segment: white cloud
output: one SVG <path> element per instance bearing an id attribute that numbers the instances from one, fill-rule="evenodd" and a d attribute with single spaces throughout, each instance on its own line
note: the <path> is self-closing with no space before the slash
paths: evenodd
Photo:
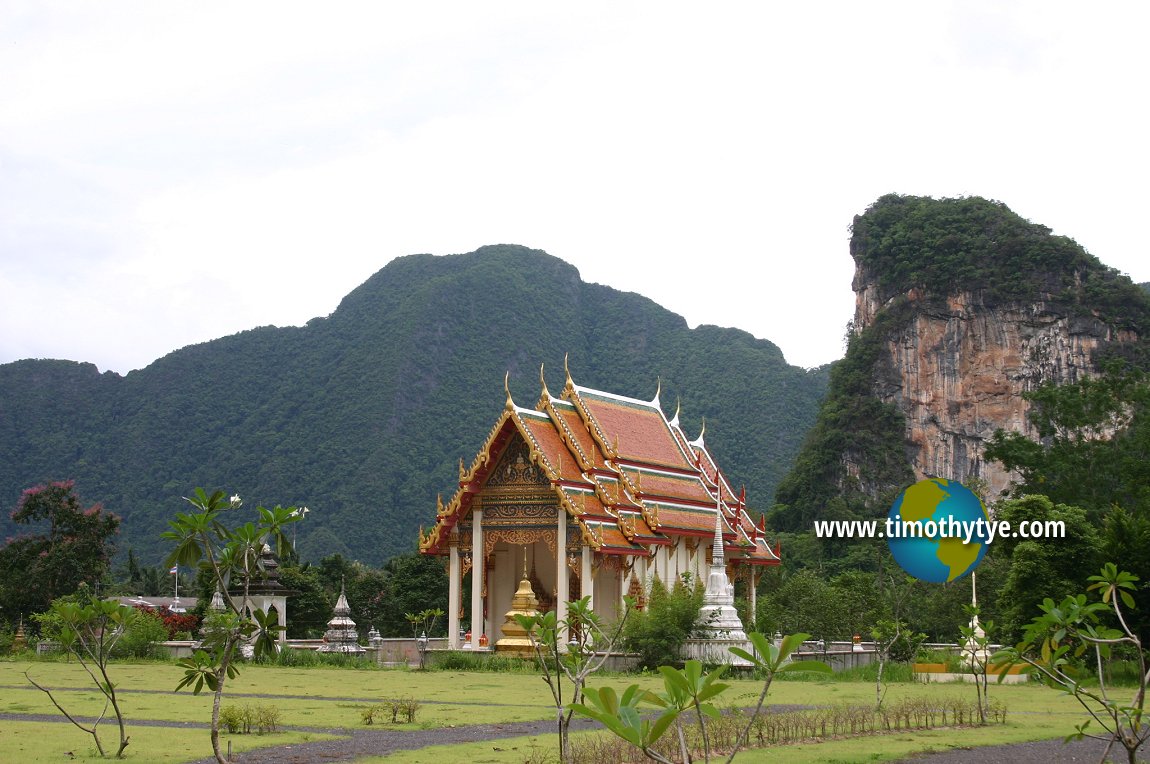
<path id="1" fill-rule="evenodd" d="M 260 325 L 300 323 L 333 310 L 340 298 L 394 257 L 414 252 L 453 253 L 504 241 L 542 248 L 577 265 L 585 279 L 644 294 L 697 323 L 735 325 L 780 344 L 791 362 L 811 366 L 837 358 L 853 305 L 847 231 L 851 218 L 884 192 L 987 196 L 1076 239 L 1109 264 L 1148 280 L 1138 249 L 1147 159 L 1139 94 L 1149 54 L 1137 37 L 1147 14 L 1135 3 L 1089 9 L 1064 3 L 720 5 L 587 3 L 575 5 L 435 3 L 410 6 L 199 3 L 194 5 L 33 3 L 0 10 L 0 213 L 9 223 L 0 235 L 0 362 L 27 356 L 64 356 L 125 372 L 186 344 Z"/>

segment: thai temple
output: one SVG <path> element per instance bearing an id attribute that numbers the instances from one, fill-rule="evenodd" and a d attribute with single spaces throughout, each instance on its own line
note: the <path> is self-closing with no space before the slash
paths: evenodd
<path id="1" fill-rule="evenodd" d="M 691 441 L 680 426 L 678 410 L 670 420 L 663 412 L 657 391 L 653 400 L 644 401 L 575 385 L 567 368 L 565 387 L 557 398 L 550 393 L 540 370 L 541 396 L 533 409 L 518 406 L 504 383 L 508 400 L 469 468 L 460 462 L 459 488 L 445 505 L 440 496 L 434 527 L 420 534 L 420 552 L 449 558 L 449 647 L 475 649 L 517 636 L 502 633 L 509 611 L 521 609 L 528 600 L 541 612 L 556 610 L 560 621 L 566 618 L 566 602 L 590 595 L 595 612 L 609 622 L 615 618 L 626 594 L 641 604 L 656 577 L 669 585 L 689 573 L 692 581 L 710 582 L 717 570 L 747 580 L 753 606 L 757 570 L 780 562 L 778 546 L 772 547 L 748 513 L 743 492 L 733 490 L 704 443 L 703 433 Z M 469 630 L 469 640 L 461 639 L 461 624 Z"/>

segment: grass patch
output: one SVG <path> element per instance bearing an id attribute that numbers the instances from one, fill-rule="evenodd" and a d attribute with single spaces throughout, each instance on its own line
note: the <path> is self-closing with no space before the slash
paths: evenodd
<path id="1" fill-rule="evenodd" d="M 0 761 L 28 764 L 46 764 L 72 760 L 113 762 L 118 761 L 141 764 L 168 762 L 174 764 L 212 756 L 207 729 L 158 728 L 128 725 L 131 739 L 123 760 L 100 759 L 89 735 L 65 723 L 4 721 L 0 741 Z M 302 742 L 332 739 L 338 736 L 311 732 L 285 731 L 267 735 L 222 735 L 224 749 L 230 740 L 235 753 L 269 746 L 294 745 Z M 116 735 L 114 718 L 109 726 L 107 719 L 100 727 L 105 738 Z"/>
<path id="2" fill-rule="evenodd" d="M 291 727 L 362 728 L 362 709 L 390 698 L 411 697 L 421 702 L 417 722 L 388 728 L 411 729 L 552 719 L 554 711 L 547 687 L 535 674 L 389 670 L 349 671 L 344 668 L 292 668 L 256 665 L 245 667 L 239 677 L 229 682 L 225 703 L 271 704 L 281 711 L 280 733 L 226 736 L 235 751 L 321 739 L 317 733 L 292 732 Z M 1085 717 L 1072 698 L 1039 685 L 992 686 L 990 696 L 1008 707 L 1006 725 L 900 732 L 816 743 L 804 743 L 741 753 L 737 762 L 880 761 L 901 758 L 916 752 L 1055 738 L 1069 734 Z M 133 724 L 144 719 L 207 724 L 211 711 L 211 695 L 172 692 L 183 673 L 174 663 L 148 661 L 113 663 L 111 676 L 119 683 L 132 740 L 127 752 L 129 762 L 185 762 L 211 755 L 207 728 L 187 729 L 159 728 Z M 24 669 L 52 688 L 76 688 L 62 693 L 66 706 L 88 716 L 99 713 L 103 700 L 79 665 L 65 662 L 0 661 L 0 712 L 46 714 L 63 719 L 44 695 L 26 683 Z M 6 721 L 0 740 L 0 761 L 55 762 L 66 760 L 68 750 L 83 759 L 92 746 L 88 736 L 64 722 L 43 723 Z M 494 764 L 542 761 L 555 750 L 553 734 L 427 749 L 390 755 L 386 762 L 463 761 Z M 873 680 L 845 681 L 841 674 L 818 681 L 778 681 L 771 687 L 770 705 L 872 705 L 875 691 Z M 973 685 L 891 682 L 886 697 L 888 703 L 911 699 L 974 698 Z M 721 697 L 724 706 L 753 707 L 762 685 L 758 680 L 730 679 L 732 687 Z M 622 688 L 634 682 L 650 689 L 662 689 L 661 676 L 595 676 L 590 684 Z"/>
<path id="3" fill-rule="evenodd" d="M 827 762 L 868 762 L 896 760 L 922 751 L 938 751 L 1057 738 L 1069 734 L 1084 717 L 1076 701 L 1060 692 L 1038 685 L 991 686 L 991 699 L 1004 703 L 1009 711 L 1006 724 L 874 734 L 816 743 L 792 744 L 741 752 L 736 762 L 793 762 L 808 764 Z M 415 764 L 428 761 L 467 761 L 473 764 L 518 764 L 556 760 L 556 737 L 548 735 L 505 739 L 472 744 L 441 746 L 358 760 L 357 764 Z M 823 681 L 772 684 L 770 705 L 871 704 L 874 700 L 874 685 L 862 682 Z M 946 698 L 974 699 L 974 685 L 901 683 L 890 687 L 886 702 L 898 702 L 905 698 L 942 701 Z M 722 695 L 725 706 L 753 706 L 762 684 L 746 680 L 732 680 L 732 688 Z M 609 684 L 619 689 L 631 683 L 629 678 L 625 681 L 593 682 L 594 687 Z M 607 736 L 600 732 L 573 734 L 576 744 L 586 736 Z"/>

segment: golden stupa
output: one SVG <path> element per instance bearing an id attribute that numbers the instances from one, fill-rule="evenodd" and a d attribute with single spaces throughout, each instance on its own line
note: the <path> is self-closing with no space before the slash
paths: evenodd
<path id="1" fill-rule="evenodd" d="M 495 643 L 496 652 L 523 657 L 534 657 L 534 650 L 531 639 L 527 632 L 516 620 L 516 615 L 533 616 L 538 614 L 538 602 L 528 577 L 527 564 L 527 550 L 525 546 L 523 575 L 517 590 L 512 599 L 511 608 L 506 614 L 501 630 L 504 636 Z"/>

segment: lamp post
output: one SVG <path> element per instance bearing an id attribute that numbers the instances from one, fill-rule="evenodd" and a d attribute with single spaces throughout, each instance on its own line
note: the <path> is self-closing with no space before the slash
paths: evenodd
<path id="1" fill-rule="evenodd" d="M 426 654 L 428 647 L 428 638 L 425 631 L 422 631 L 420 635 L 417 639 L 417 647 L 420 657 L 420 668 L 421 670 L 425 668 Z"/>

